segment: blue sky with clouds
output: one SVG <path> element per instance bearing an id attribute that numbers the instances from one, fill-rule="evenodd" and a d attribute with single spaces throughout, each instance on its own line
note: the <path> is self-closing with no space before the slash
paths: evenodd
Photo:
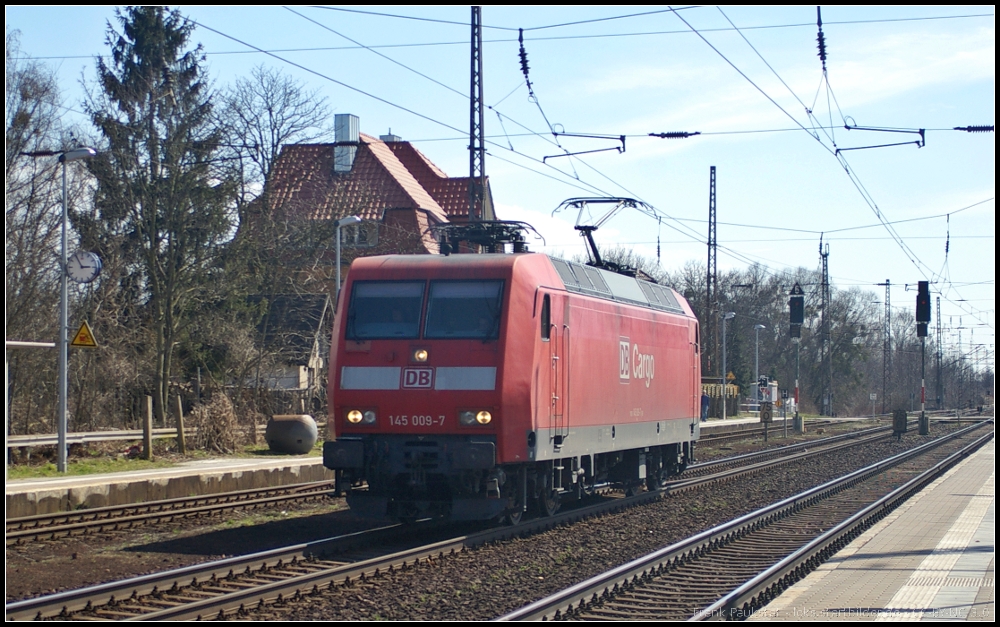
<path id="1" fill-rule="evenodd" d="M 828 57 L 825 81 L 817 51 L 816 7 L 697 7 L 672 13 L 664 7 L 599 7 L 483 7 L 484 74 L 489 150 L 486 165 L 500 217 L 532 222 L 546 236 L 548 250 L 569 256 L 584 252 L 569 213 L 551 216 L 557 204 L 568 197 L 607 195 L 637 197 L 663 212 L 661 223 L 636 212 L 618 214 L 596 234 L 602 244 L 622 244 L 654 258 L 659 236 L 664 267 L 673 268 L 706 259 L 709 166 L 717 166 L 719 268 L 740 268 L 756 260 L 772 268 L 817 267 L 820 233 L 830 245 L 830 271 L 836 287 L 871 286 L 891 279 L 894 303 L 913 308 L 914 293 L 901 286 L 930 279 L 941 296 L 944 324 L 974 330 L 975 343 L 994 345 L 995 303 L 995 135 L 952 131 L 952 127 L 995 123 L 995 7 L 823 7 L 822 14 Z M 468 172 L 469 7 L 359 7 L 355 8 L 181 7 L 181 12 L 198 23 L 192 39 L 203 45 L 212 78 L 219 87 L 261 63 L 280 68 L 325 95 L 336 112 L 358 114 L 362 132 L 375 135 L 391 131 L 414 143 L 451 176 Z M 57 68 L 64 91 L 67 117 L 78 118 L 83 83 L 94 78 L 94 56 L 106 53 L 105 36 L 113 7 L 6 7 L 6 28 L 20 30 L 22 52 Z M 627 135 L 625 149 L 560 159 L 549 127 L 569 133 Z M 844 151 L 872 144 L 918 141 L 919 134 L 845 130 L 844 125 L 925 131 L 926 144 Z M 618 141 L 561 137 L 562 148 L 572 152 L 614 147 Z M 535 100 L 530 99 L 519 61 L 518 29 L 522 27 Z M 658 139 L 647 134 L 674 131 L 701 132 L 687 139 Z"/>

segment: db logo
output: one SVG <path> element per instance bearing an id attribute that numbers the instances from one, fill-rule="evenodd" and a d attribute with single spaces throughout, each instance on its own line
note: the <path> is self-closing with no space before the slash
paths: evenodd
<path id="1" fill-rule="evenodd" d="M 433 370 L 429 368 L 407 368 L 403 370 L 403 379 L 402 388 L 432 388 Z"/>
<path id="2" fill-rule="evenodd" d="M 630 374 L 631 370 L 630 365 L 630 340 L 626 337 L 620 337 L 619 350 L 619 355 L 620 359 L 619 364 L 619 376 L 621 382 L 628 382 L 630 379 Z"/>

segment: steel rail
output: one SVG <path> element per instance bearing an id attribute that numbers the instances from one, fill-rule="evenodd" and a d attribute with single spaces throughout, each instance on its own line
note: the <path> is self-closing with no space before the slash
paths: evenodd
<path id="1" fill-rule="evenodd" d="M 813 446 L 813 450 L 805 448 L 800 452 L 794 453 L 773 459 L 766 459 L 747 465 L 727 470 L 723 470 L 709 475 L 669 481 L 664 488 L 667 493 L 675 493 L 708 484 L 759 472 L 767 469 L 796 461 L 853 447 L 891 437 L 891 434 L 872 434 L 865 437 L 837 443 L 817 449 Z"/>
<path id="2" fill-rule="evenodd" d="M 701 478 L 661 491 L 646 492 L 636 496 L 582 507 L 549 517 L 526 522 L 519 526 L 493 529 L 350 564 L 336 564 L 315 572 L 288 576 L 282 581 L 261 581 L 254 576 L 276 578 L 280 569 L 293 564 L 300 568 L 308 560 L 330 550 L 333 543 L 347 537 L 372 544 L 368 535 L 356 534 L 205 564 L 18 602 L 7 605 L 7 620 L 58 617 L 67 618 L 72 612 L 104 606 L 142 613 L 141 608 L 124 608 L 121 601 L 159 594 L 159 604 L 171 607 L 133 617 L 137 620 L 213 618 L 253 606 L 312 593 L 322 585 L 348 585 L 359 578 L 375 576 L 380 572 L 420 560 L 438 557 L 443 553 L 543 531 L 557 526 L 655 501 L 674 491 L 709 482 L 712 478 Z M 205 583 L 216 589 L 227 579 L 234 579 L 243 590 L 224 591 L 212 599 L 194 599 L 184 590 L 196 590 Z M 791 456 L 754 467 L 754 471 L 792 461 Z M 829 453 L 829 448 L 796 455 L 794 459 Z M 398 524 L 384 528 L 388 538 L 402 528 Z M 730 479 L 737 471 L 729 471 L 719 476 Z M 240 581 L 240 570 L 248 579 L 246 584 Z M 123 611 L 117 614 L 123 618 L 130 615 Z"/>
<path id="3" fill-rule="evenodd" d="M 995 433 L 989 433 L 960 450 L 814 539 L 793 553 L 696 614 L 691 620 L 740 619 L 747 617 L 798 581 L 912 496 L 994 438 Z"/>
<path id="4" fill-rule="evenodd" d="M 754 452 L 689 465 L 683 476 L 696 476 L 705 471 L 710 471 L 714 468 L 722 468 L 753 460 L 763 460 L 781 456 L 796 450 L 812 450 L 819 446 L 824 446 L 840 441 L 856 440 L 857 444 L 868 442 L 893 435 L 891 426 L 880 426 L 839 435 L 816 439 Z M 909 421 L 907 426 L 915 426 L 918 421 Z M 943 419 L 944 422 L 952 422 L 952 419 Z M 871 437 L 875 434 L 882 434 L 881 436 Z"/>
<path id="5" fill-rule="evenodd" d="M 120 600 L 138 597 L 160 591 L 229 577 L 247 569 L 254 570 L 273 567 L 280 563 L 309 558 L 327 551 L 386 535 L 399 529 L 401 525 L 396 524 L 378 528 L 281 548 L 194 565 L 119 581 L 106 583 L 5 604 L 6 620 L 26 620 L 55 617 L 105 604 L 113 605 Z"/>
<path id="6" fill-rule="evenodd" d="M 807 506 L 841 490 L 846 486 L 863 480 L 966 434 L 986 423 L 978 423 L 853 472 L 690 537 L 565 589 L 496 619 L 502 621 L 527 620 L 553 620 L 572 614 L 588 604 L 613 595 L 636 582 L 652 577 L 672 565 L 686 561 L 741 536 L 782 516 Z"/>
<path id="7" fill-rule="evenodd" d="M 47 537 L 52 538 L 108 528 L 128 528 L 151 521 L 203 515 L 234 509 L 255 508 L 295 500 L 323 497 L 334 493 L 334 481 L 325 480 L 270 488 L 259 488 L 191 497 L 185 497 L 140 503 L 37 515 L 6 520 L 6 541 L 8 545 L 22 543 L 27 539 Z"/>
<path id="8" fill-rule="evenodd" d="M 786 454 L 792 451 L 814 449 L 818 446 L 823 446 L 837 442 L 867 438 L 875 434 L 884 434 L 893 428 L 886 426 L 879 426 L 853 432 L 786 445 L 773 448 L 689 465 L 684 473 L 689 474 L 697 473 L 715 468 L 719 468 L 754 459 L 761 459 Z"/>

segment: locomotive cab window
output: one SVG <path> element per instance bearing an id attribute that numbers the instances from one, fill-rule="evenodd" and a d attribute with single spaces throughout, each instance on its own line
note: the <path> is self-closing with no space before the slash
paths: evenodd
<path id="1" fill-rule="evenodd" d="M 407 282 L 368 281 L 354 283 L 348 313 L 346 337 L 352 340 L 385 339 L 414 339 L 418 338 L 425 286 L 424 282 Z"/>
<path id="2" fill-rule="evenodd" d="M 503 289 L 503 281 L 431 281 L 424 337 L 440 339 L 446 338 L 467 339 L 497 339 L 499 335 L 501 304 Z"/>

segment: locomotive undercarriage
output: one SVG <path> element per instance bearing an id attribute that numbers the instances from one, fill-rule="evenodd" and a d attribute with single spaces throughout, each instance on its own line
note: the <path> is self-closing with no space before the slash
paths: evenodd
<path id="1" fill-rule="evenodd" d="M 693 457 L 694 441 L 645 448 L 560 459 L 537 464 L 548 475 L 544 478 L 538 476 L 535 481 L 536 488 L 534 493 L 537 501 L 554 493 L 560 497 L 580 498 L 610 489 L 620 489 L 629 494 L 637 494 L 644 486 L 651 491 L 662 488 L 670 478 L 681 473 Z M 543 514 L 552 509 L 548 502 L 538 507 Z"/>
<path id="2" fill-rule="evenodd" d="M 435 437 L 374 436 L 326 443 L 324 450 L 325 465 L 337 470 L 339 487 L 346 492 L 349 506 L 362 516 L 410 521 L 426 517 L 448 517 L 454 520 L 478 520 L 503 519 L 509 524 L 518 524 L 524 512 L 533 510 L 543 516 L 555 515 L 564 499 L 579 499 L 607 489 L 620 489 L 629 494 L 638 493 L 644 487 L 650 490 L 659 489 L 669 478 L 682 472 L 693 456 L 693 441 L 518 465 L 495 465 L 495 443 L 490 439 L 471 439 L 454 436 Z"/>

